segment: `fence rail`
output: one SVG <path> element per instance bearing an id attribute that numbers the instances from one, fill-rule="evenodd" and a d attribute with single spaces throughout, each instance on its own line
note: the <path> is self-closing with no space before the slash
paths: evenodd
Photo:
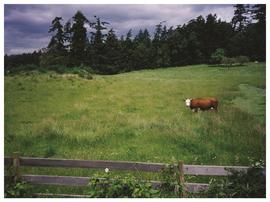
<path id="1" fill-rule="evenodd" d="M 134 162 L 122 161 L 113 161 L 91 160 L 80 160 L 58 159 L 36 158 L 21 157 L 23 158 L 20 158 L 20 164 L 21 166 L 42 167 L 53 167 L 74 168 L 84 168 L 99 169 L 104 168 L 102 169 L 108 168 L 112 170 L 135 170 L 151 172 L 159 172 L 167 166 L 169 164 L 153 163 Z M 5 160 L 5 161 L 10 164 L 12 163 L 12 158 L 8 156 Z"/>
<path id="2" fill-rule="evenodd" d="M 166 168 L 170 164 L 158 163 L 131 162 L 125 161 L 114 161 L 92 160 L 78 160 L 60 159 L 36 158 L 24 157 L 20 157 L 20 166 L 43 167 L 51 167 L 74 168 L 79 168 L 102 169 L 108 168 L 111 170 L 129 170 L 138 171 L 155 172 L 159 172 Z M 249 167 L 245 166 L 223 166 L 201 165 L 184 165 L 184 171 L 183 169 L 185 175 L 198 175 L 221 176 L 226 176 L 231 174 L 230 170 L 241 171 L 245 172 Z M 13 161 L 13 157 L 5 157 L 5 165 L 12 165 Z"/>
<path id="3" fill-rule="evenodd" d="M 19 166 L 42 167 L 50 167 L 73 168 L 103 169 L 108 168 L 111 170 L 128 170 L 135 171 L 156 172 L 160 172 L 169 166 L 169 164 L 159 163 L 130 162 L 128 161 L 114 161 L 92 160 L 77 160 L 45 158 L 41 158 L 19 157 L 17 153 L 12 157 L 5 157 L 4 160 L 5 166 L 14 166 L 14 176 L 15 182 L 18 177 L 27 182 L 34 184 L 59 185 L 72 186 L 85 186 L 89 183 L 90 177 L 64 176 L 42 175 L 22 175 L 19 171 Z M 182 161 L 178 164 L 173 165 L 179 170 L 180 177 L 179 180 L 185 185 L 186 191 L 196 193 L 209 187 L 209 184 L 201 183 L 190 183 L 184 182 L 184 175 L 209 176 L 226 176 L 231 174 L 230 170 L 243 171 L 247 171 L 249 167 L 243 166 L 234 166 L 190 165 L 184 165 Z M 153 187 L 157 188 L 163 183 L 158 181 L 151 181 Z M 67 195 L 67 197 L 78 196 L 82 196 L 80 195 Z M 37 196 L 42 196 L 42 193 L 38 193 Z M 60 196 L 65 196 L 61 194 L 57 194 Z"/>
<path id="4" fill-rule="evenodd" d="M 87 177 L 67 176 L 62 176 L 42 175 L 22 175 L 21 178 L 24 181 L 28 182 L 32 184 L 49 185 L 53 185 L 72 186 L 87 186 L 89 182 L 92 178 L 91 177 Z M 209 185 L 208 184 L 200 183 L 185 183 L 185 186 L 188 192 L 195 192 L 195 193 L 205 189 L 209 187 Z M 159 188 L 162 184 L 162 182 L 158 181 L 150 181 L 150 182 L 154 188 Z M 98 178 L 101 179 L 103 178 Z"/>

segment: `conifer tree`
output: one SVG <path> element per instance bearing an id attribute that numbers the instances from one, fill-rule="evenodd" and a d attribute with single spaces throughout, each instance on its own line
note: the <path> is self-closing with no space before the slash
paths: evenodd
<path id="1" fill-rule="evenodd" d="M 72 17 L 73 23 L 70 29 L 71 36 L 70 43 L 70 51 L 72 55 L 73 59 L 74 65 L 80 65 L 84 63 L 85 62 L 87 43 L 88 43 L 87 32 L 86 27 L 85 29 L 85 24 L 89 23 L 88 19 L 84 16 L 82 12 L 78 11 L 77 12 L 73 17 L 73 19 Z"/>

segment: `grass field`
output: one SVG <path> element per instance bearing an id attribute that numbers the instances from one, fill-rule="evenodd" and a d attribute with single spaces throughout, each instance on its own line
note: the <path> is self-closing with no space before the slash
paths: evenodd
<path id="1" fill-rule="evenodd" d="M 53 73 L 9 76 L 5 76 L 5 156 L 10 155 L 15 151 L 20 151 L 22 156 L 51 157 L 74 159 L 123 160 L 133 161 L 170 162 L 182 159 L 187 164 L 242 165 L 250 165 L 250 159 L 265 159 L 266 144 L 265 111 L 265 90 L 266 84 L 265 63 L 256 64 L 250 63 L 249 65 L 228 69 L 203 65 L 151 70 L 145 70 L 110 76 L 94 75 L 94 80 L 88 80 L 72 75 L 60 75 Z M 203 96 L 219 98 L 219 112 L 206 112 L 192 113 L 190 109 L 185 107 L 183 99 Z"/>

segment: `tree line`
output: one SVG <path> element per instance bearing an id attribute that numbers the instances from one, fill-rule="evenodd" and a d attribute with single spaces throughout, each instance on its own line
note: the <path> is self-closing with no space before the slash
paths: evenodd
<path id="1" fill-rule="evenodd" d="M 32 70 L 36 64 L 37 68 L 56 68 L 60 66 L 65 68 L 76 67 L 82 67 L 93 72 L 103 74 L 111 74 L 148 68 L 157 68 L 164 67 L 206 63 L 213 63 L 213 54 L 218 51 L 222 50 L 224 55 L 229 58 L 243 56 L 247 57 L 251 60 L 265 61 L 266 57 L 266 25 L 265 21 L 266 11 L 266 6 L 262 4 L 251 5 L 238 4 L 234 6 L 234 15 L 231 22 L 221 21 L 216 14 L 210 14 L 205 17 L 199 16 L 182 25 L 167 27 L 163 21 L 155 26 L 155 30 L 152 37 L 147 29 L 142 29 L 134 36 L 131 29 L 123 36 L 117 37 L 113 28 L 108 29 L 109 23 L 96 16 L 90 21 L 81 11 L 77 11 L 71 19 L 64 23 L 62 17 L 54 17 L 48 31 L 53 35 L 47 47 L 37 52 L 28 54 L 5 56 L 5 70 L 11 70 L 22 69 L 26 66 Z"/>

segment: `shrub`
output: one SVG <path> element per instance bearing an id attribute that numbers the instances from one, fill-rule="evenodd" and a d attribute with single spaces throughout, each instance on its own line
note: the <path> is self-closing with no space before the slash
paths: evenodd
<path id="1" fill-rule="evenodd" d="M 155 198 L 159 197 L 166 198 L 164 197 L 174 198 L 178 197 L 183 196 L 183 186 L 179 184 L 179 177 L 177 173 L 174 166 L 167 166 L 169 167 L 162 172 L 162 182 L 163 182 L 159 188 L 154 188 L 150 182 L 145 180 L 140 180 L 130 175 L 121 178 L 120 176 L 112 176 L 107 168 L 105 170 L 106 173 L 102 175 L 95 175 L 90 181 L 88 185 L 88 190 L 84 193 L 91 197 L 96 198 Z"/>
<path id="2" fill-rule="evenodd" d="M 24 71 L 31 71 L 36 70 L 40 67 L 38 65 L 34 64 L 28 64 L 24 65 L 18 66 L 20 67 L 18 68 Z"/>
<path id="3" fill-rule="evenodd" d="M 5 198 L 27 198 L 32 197 L 32 186 L 25 182 L 22 182 L 20 181 L 16 183 L 10 182 L 6 184 L 5 185 L 5 192 L 4 194 Z"/>
<path id="4" fill-rule="evenodd" d="M 93 79 L 93 77 L 89 72 L 86 77 L 86 79 L 91 80 Z"/>
<path id="5" fill-rule="evenodd" d="M 84 70 L 83 70 L 79 72 L 78 75 L 79 77 L 84 78 L 89 80 L 93 79 L 92 75 L 88 72 Z"/>
<path id="6" fill-rule="evenodd" d="M 89 183 L 88 188 L 89 188 L 86 192 L 87 195 L 94 198 L 148 198 L 159 197 L 160 195 L 160 191 L 152 188 L 152 187 L 151 183 L 144 181 L 137 180 L 133 177 L 129 175 L 121 179 L 119 176 L 117 176 L 109 178 L 110 175 L 107 173 L 106 175 L 100 176 L 95 176 Z"/>
<path id="7" fill-rule="evenodd" d="M 212 53 L 210 62 L 213 64 L 221 64 L 222 60 L 225 56 L 225 52 L 224 49 L 219 48 L 213 53 Z"/>
<path id="8" fill-rule="evenodd" d="M 222 61 L 221 63 L 227 66 L 232 66 L 235 62 L 236 64 L 236 59 L 234 58 L 224 57 L 223 56 Z"/>
<path id="9" fill-rule="evenodd" d="M 47 69 L 43 67 L 39 67 L 38 71 L 41 73 L 47 73 L 49 71 Z"/>
<path id="10" fill-rule="evenodd" d="M 62 55 L 58 55 L 50 53 L 43 53 L 40 57 L 40 66 L 47 67 L 47 66 L 56 65 L 68 66 L 70 62 L 70 58 L 68 56 Z"/>
<path id="11" fill-rule="evenodd" d="M 244 64 L 249 62 L 249 58 L 246 56 L 239 56 L 237 57 L 236 58 L 236 62 L 242 65 L 244 65 Z"/>
<path id="12" fill-rule="evenodd" d="M 247 170 L 249 171 L 245 172 L 247 173 L 241 172 L 232 171 L 231 170 L 232 174 L 226 178 L 219 180 L 213 180 L 210 184 L 209 190 L 205 192 L 205 197 L 213 198 L 265 198 L 266 196 L 266 179 L 265 174 L 262 170 L 260 166 L 257 165 Z"/>
<path id="13" fill-rule="evenodd" d="M 66 66 L 62 65 L 52 65 L 45 67 L 49 70 L 54 71 L 60 74 L 62 74 L 66 72 Z"/>

